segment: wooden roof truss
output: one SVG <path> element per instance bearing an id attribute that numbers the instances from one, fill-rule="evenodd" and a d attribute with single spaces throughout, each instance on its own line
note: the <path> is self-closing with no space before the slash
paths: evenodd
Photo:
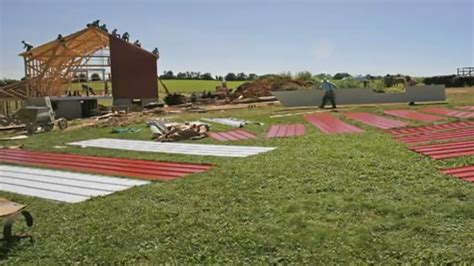
<path id="1" fill-rule="evenodd" d="M 75 73 L 78 69 L 86 67 L 89 60 L 93 57 L 95 53 L 109 46 L 109 34 L 95 27 L 89 27 L 80 31 L 34 48 L 21 54 L 24 58 L 25 68 L 25 72 L 27 79 L 27 96 L 57 96 L 61 95 L 72 81 Z"/>

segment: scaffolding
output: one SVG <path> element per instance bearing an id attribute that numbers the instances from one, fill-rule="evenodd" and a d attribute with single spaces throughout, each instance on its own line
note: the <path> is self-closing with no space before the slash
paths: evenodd
<path id="1" fill-rule="evenodd" d="M 460 67 L 462 68 L 457 68 L 457 76 L 464 77 L 473 77 L 474 75 L 474 67 Z"/>

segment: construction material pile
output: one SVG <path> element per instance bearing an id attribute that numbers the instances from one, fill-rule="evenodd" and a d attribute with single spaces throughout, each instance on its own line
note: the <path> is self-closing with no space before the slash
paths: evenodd
<path id="1" fill-rule="evenodd" d="M 202 123 L 198 122 L 184 123 L 174 123 L 164 120 L 160 119 L 158 120 L 151 120 L 147 122 L 147 126 L 148 125 L 152 133 L 152 139 L 162 142 L 171 142 L 183 140 L 195 140 L 205 138 L 207 137 L 207 132 L 209 132 L 209 125 Z"/>
<path id="2" fill-rule="evenodd" d="M 251 98 L 255 99 L 261 97 L 272 96 L 271 91 L 292 90 L 307 89 L 314 85 L 312 81 L 305 81 L 295 80 L 289 77 L 273 76 L 267 76 L 251 82 L 246 82 L 239 86 L 234 93 L 234 98 Z"/>

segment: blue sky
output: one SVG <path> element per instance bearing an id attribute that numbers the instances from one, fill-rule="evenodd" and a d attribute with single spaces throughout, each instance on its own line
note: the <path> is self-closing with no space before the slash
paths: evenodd
<path id="1" fill-rule="evenodd" d="M 399 73 L 415 75 L 453 74 L 457 67 L 474 65 L 474 16 L 472 0 L 404 0 L 288 1 L 241 0 L 201 1 L 182 0 L 172 1 L 119 1 L 105 0 L 99 1 L 81 0 L 71 1 L 45 0 L 41 1 L 25 0 L 0 0 L 0 77 L 23 77 L 23 63 L 18 53 L 22 51 L 21 39 L 34 44 L 40 44 L 52 40 L 60 33 L 65 35 L 83 28 L 86 23 L 99 18 L 108 25 L 109 29 L 118 28 L 120 32 L 129 31 L 132 40 L 139 39 L 145 48 L 152 50 L 156 45 L 160 50 L 159 70 L 211 72 L 215 74 L 224 74 L 228 72 L 267 73 L 295 72 L 306 70 L 316 73 L 327 73 L 348 72 L 352 74 L 376 74 Z"/>

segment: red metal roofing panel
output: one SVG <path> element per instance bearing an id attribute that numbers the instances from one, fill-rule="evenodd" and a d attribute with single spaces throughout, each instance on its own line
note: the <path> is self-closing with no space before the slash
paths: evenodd
<path id="1" fill-rule="evenodd" d="M 430 115 L 411 110 L 388 110 L 383 112 L 386 114 L 395 116 L 412 120 L 422 121 L 427 122 L 431 122 L 440 120 L 444 119 L 443 117 Z"/>
<path id="2" fill-rule="evenodd" d="M 304 135 L 305 131 L 305 128 L 303 124 L 291 124 L 287 125 L 272 125 L 268 131 L 267 130 L 266 138 L 283 137 L 300 136 Z"/>
<path id="3" fill-rule="evenodd" d="M 460 107 L 455 107 L 457 108 L 467 110 L 474 111 L 474 106 L 464 106 Z"/>
<path id="4" fill-rule="evenodd" d="M 258 137 L 254 134 L 245 130 L 240 129 L 236 129 L 236 130 L 227 131 L 223 132 L 213 132 L 209 133 L 209 136 L 214 139 L 220 141 L 226 141 L 241 140 L 254 139 Z"/>
<path id="5" fill-rule="evenodd" d="M 364 130 L 354 126 L 346 123 L 340 120 L 332 115 L 325 113 L 318 114 L 312 114 L 304 115 L 304 119 L 315 126 L 323 132 L 327 134 L 348 133 L 357 133 L 364 132 Z"/>
<path id="6" fill-rule="evenodd" d="M 460 178 L 460 179 L 465 181 L 474 182 L 474 166 L 466 166 L 464 167 L 458 167 L 454 168 L 446 169 L 441 170 L 441 172 L 446 174 L 454 176 Z"/>
<path id="7" fill-rule="evenodd" d="M 474 121 L 464 121 L 460 122 L 454 122 L 434 125 L 424 126 L 406 128 L 398 129 L 394 129 L 388 130 L 388 134 L 389 133 L 396 136 L 405 135 L 415 134 L 426 133 L 426 132 L 430 133 L 436 131 L 443 131 L 457 129 L 461 128 L 474 127 Z"/>
<path id="8" fill-rule="evenodd" d="M 108 175 L 117 175 L 149 180 L 171 180 L 191 174 L 206 171 L 212 167 L 212 165 L 199 164 L 177 163 L 129 159 L 125 159 L 106 157 L 91 156 L 27 151 L 20 150 L 0 149 L 0 162 L 25 165 L 44 166 L 52 168 Z"/>
<path id="9" fill-rule="evenodd" d="M 451 117 L 462 118 L 474 118 L 474 112 L 459 111 L 455 110 L 451 110 L 446 108 L 436 107 L 429 107 L 431 108 L 426 108 L 422 109 L 422 111 L 435 114 Z"/>
<path id="10" fill-rule="evenodd" d="M 474 140 L 469 141 L 462 141 L 450 143 L 438 144 L 419 146 L 410 149 L 412 150 L 430 157 L 434 159 L 442 159 L 451 158 L 469 155 L 474 155 Z"/>
<path id="11" fill-rule="evenodd" d="M 436 132 L 426 133 L 412 135 L 400 136 L 394 138 L 405 143 L 412 144 L 434 141 L 451 141 L 455 140 L 464 139 L 474 138 L 474 128 L 462 128 L 453 130 Z"/>
<path id="12" fill-rule="evenodd" d="M 351 113 L 344 113 L 347 117 L 358 121 L 368 125 L 383 129 L 387 129 L 403 127 L 408 126 L 408 123 L 379 116 L 368 113 L 360 112 L 353 112 Z"/>

